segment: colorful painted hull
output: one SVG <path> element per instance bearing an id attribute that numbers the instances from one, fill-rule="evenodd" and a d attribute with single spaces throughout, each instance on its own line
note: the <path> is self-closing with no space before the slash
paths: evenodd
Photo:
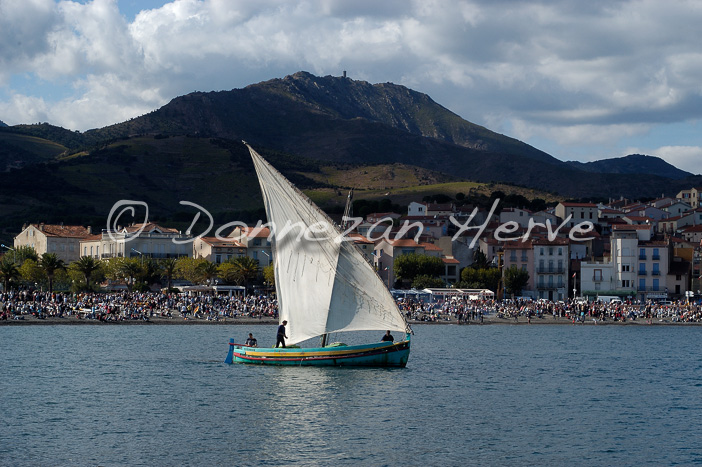
<path id="1" fill-rule="evenodd" d="M 355 366 L 378 367 L 406 367 L 410 351 L 410 339 L 408 334 L 406 340 L 397 343 L 383 342 L 372 344 L 348 346 L 337 346 L 318 348 L 254 348 L 239 344 L 235 344 L 232 338 L 229 344 L 229 353 L 224 363 L 241 363 L 271 365 L 320 366 Z"/>

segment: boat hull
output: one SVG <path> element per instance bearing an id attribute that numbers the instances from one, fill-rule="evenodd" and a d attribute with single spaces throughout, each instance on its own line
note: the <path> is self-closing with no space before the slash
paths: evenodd
<path id="1" fill-rule="evenodd" d="M 410 346 L 409 339 L 397 343 L 387 342 L 372 344 L 349 346 L 337 346 L 318 348 L 254 348 L 239 344 L 235 344 L 232 338 L 229 345 L 229 353 L 224 363 L 241 363 L 267 365 L 312 366 L 338 366 L 373 367 L 405 367 L 409 358 Z"/>

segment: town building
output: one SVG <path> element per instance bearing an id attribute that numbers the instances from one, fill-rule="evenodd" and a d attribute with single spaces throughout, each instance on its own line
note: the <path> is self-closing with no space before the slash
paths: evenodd
<path id="1" fill-rule="evenodd" d="M 268 227 L 246 227 L 236 226 L 233 230 L 227 237 L 242 243 L 247 250 L 247 255 L 253 259 L 258 261 L 261 267 L 267 267 L 272 261 L 272 248 L 269 239 L 271 232 Z M 295 236 L 301 232 L 292 230 L 288 235 Z"/>
<path id="2" fill-rule="evenodd" d="M 561 202 L 555 207 L 555 215 L 562 221 L 569 219 L 565 226 L 572 227 L 586 221 L 594 223 L 598 223 L 598 215 L 599 209 L 597 204 L 591 203 Z"/>
<path id="3" fill-rule="evenodd" d="M 569 249 L 569 240 L 565 238 L 554 238 L 552 241 L 547 238 L 532 239 L 534 264 L 534 281 L 537 298 L 558 301 L 566 300 L 569 295 L 568 290 L 569 284 L 568 279 L 570 258 Z"/>
<path id="4" fill-rule="evenodd" d="M 676 200 L 678 200 L 687 203 L 694 209 L 702 206 L 702 188 L 695 187 L 685 190 L 681 190 L 676 196 Z"/>
<path id="5" fill-rule="evenodd" d="M 130 257 L 160 259 L 192 256 L 192 245 L 193 237 L 187 234 L 183 234 L 176 229 L 163 227 L 154 222 L 133 224 L 115 231 L 104 230 L 99 234 L 84 238 L 80 242 L 80 256 L 88 256 L 98 259 L 107 259 L 117 257 Z"/>
<path id="6" fill-rule="evenodd" d="M 13 245 L 15 249 L 21 247 L 32 247 L 39 256 L 45 253 L 53 253 L 67 264 L 79 259 L 80 255 L 80 241 L 91 235 L 91 227 L 86 227 L 73 225 L 53 224 L 48 224 L 41 223 L 37 224 L 30 224 L 23 226 L 22 230 L 14 239 Z"/>
<path id="7" fill-rule="evenodd" d="M 193 240 L 193 258 L 203 258 L 216 264 L 220 264 L 228 261 L 234 258 L 239 257 L 247 256 L 247 250 L 244 244 L 232 239 L 219 239 L 215 237 L 200 237 Z"/>

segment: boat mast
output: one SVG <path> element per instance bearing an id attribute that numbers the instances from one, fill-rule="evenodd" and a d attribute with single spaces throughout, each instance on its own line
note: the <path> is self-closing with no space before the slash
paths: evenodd
<path id="1" fill-rule="evenodd" d="M 345 208 L 342 219 L 340 225 L 342 232 L 345 232 L 348 227 L 351 223 L 352 210 L 353 188 L 349 191 Z M 325 347 L 327 343 L 328 338 L 328 334 L 326 333 L 321 335 L 321 347 Z"/>

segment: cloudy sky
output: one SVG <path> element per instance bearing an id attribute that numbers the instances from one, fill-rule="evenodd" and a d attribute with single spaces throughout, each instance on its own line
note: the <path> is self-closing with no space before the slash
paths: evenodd
<path id="1" fill-rule="evenodd" d="M 585 0 L 477 0 L 455 1 L 411 0 L 121 0 L 64 1 L 50 0 L 0 0 L 0 119 L 8 124 L 45 122 L 80 131 L 120 122 L 161 107 L 173 98 L 194 91 L 228 90 L 305 70 L 318 75 L 340 75 L 345 69 L 351 79 L 401 84 L 424 93 L 467 120 L 520 139 L 563 160 L 592 160 L 636 153 L 656 155 L 685 170 L 702 174 L 702 2 L 695 0 Z"/>

